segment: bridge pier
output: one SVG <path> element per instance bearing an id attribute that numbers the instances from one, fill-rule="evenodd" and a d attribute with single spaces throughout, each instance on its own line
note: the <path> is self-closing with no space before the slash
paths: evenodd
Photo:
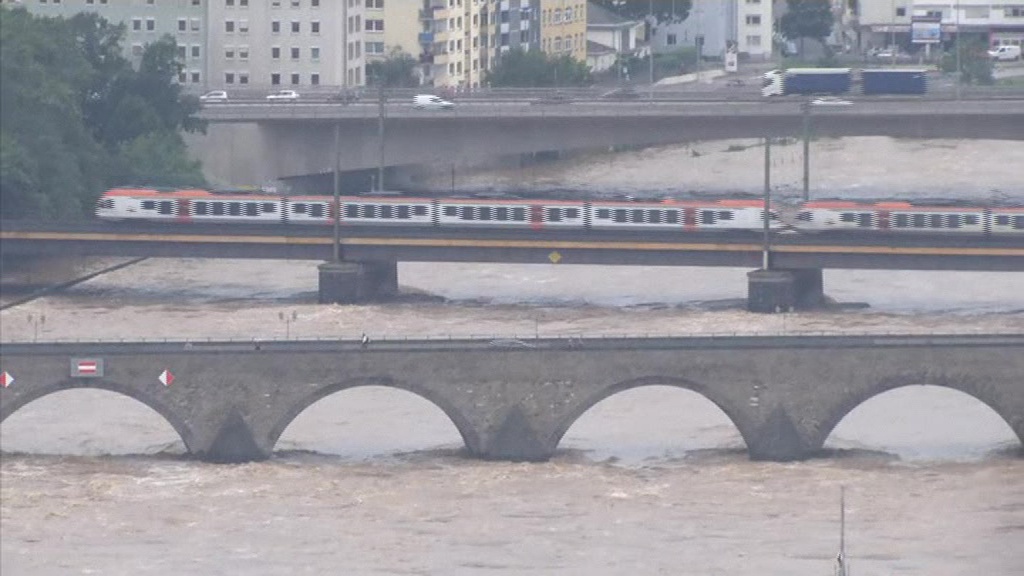
<path id="1" fill-rule="evenodd" d="M 752 312 L 765 313 L 789 312 L 798 309 L 813 308 L 822 304 L 824 300 L 823 283 L 823 271 L 819 269 L 778 269 L 772 270 L 758 269 L 748 273 L 748 310 Z"/>
<path id="2" fill-rule="evenodd" d="M 398 291 L 398 283 L 397 262 L 327 262 L 318 266 L 318 302 L 322 304 L 343 304 L 361 302 L 396 295 Z"/>

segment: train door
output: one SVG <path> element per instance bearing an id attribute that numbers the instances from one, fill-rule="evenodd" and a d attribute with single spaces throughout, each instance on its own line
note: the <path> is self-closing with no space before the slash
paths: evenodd
<path id="1" fill-rule="evenodd" d="M 878 212 L 878 226 L 877 226 L 879 230 L 890 230 L 890 212 L 884 210 Z"/>
<path id="2" fill-rule="evenodd" d="M 696 231 L 698 226 L 697 213 L 697 209 L 690 207 L 683 209 L 683 218 L 684 230 L 691 232 Z"/>
<path id="3" fill-rule="evenodd" d="M 543 207 L 540 205 L 530 205 L 530 227 L 535 230 L 540 230 L 543 226 Z"/>

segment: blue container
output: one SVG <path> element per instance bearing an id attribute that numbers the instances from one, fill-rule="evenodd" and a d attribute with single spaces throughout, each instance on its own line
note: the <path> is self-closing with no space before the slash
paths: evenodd
<path id="1" fill-rule="evenodd" d="M 926 70 L 888 69 L 862 70 L 862 91 L 864 95 L 882 95 L 887 94 L 910 95 L 918 95 L 925 94 L 927 90 L 927 74 Z"/>

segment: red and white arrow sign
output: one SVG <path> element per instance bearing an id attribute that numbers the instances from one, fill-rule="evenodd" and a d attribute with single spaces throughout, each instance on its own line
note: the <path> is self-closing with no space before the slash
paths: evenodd
<path id="1" fill-rule="evenodd" d="M 172 372 L 166 369 L 162 371 L 158 378 L 161 384 L 168 387 L 172 384 L 175 378 Z"/>
<path id="2" fill-rule="evenodd" d="M 94 374 L 98 373 L 98 362 L 91 360 L 82 360 L 77 363 L 77 369 L 79 373 L 83 375 Z"/>
<path id="3" fill-rule="evenodd" d="M 0 387 L 7 388 L 13 385 L 15 381 L 14 377 L 10 373 L 3 371 L 0 375 Z"/>

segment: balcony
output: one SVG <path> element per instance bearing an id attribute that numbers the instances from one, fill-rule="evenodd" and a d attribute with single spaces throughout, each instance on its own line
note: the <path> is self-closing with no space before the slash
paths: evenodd
<path id="1" fill-rule="evenodd" d="M 421 32 L 418 36 L 419 44 L 424 45 L 433 44 L 435 40 L 435 34 L 432 32 Z"/>

